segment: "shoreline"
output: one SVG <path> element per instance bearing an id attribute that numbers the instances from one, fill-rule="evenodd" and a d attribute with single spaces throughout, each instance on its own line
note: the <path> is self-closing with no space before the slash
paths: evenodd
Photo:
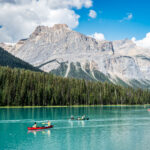
<path id="1" fill-rule="evenodd" d="M 2 108 L 68 108 L 75 107 L 73 108 L 78 107 L 135 107 L 135 106 L 139 107 L 144 106 L 142 107 L 150 106 L 150 104 L 145 104 L 139 105 L 141 104 L 133 105 L 122 105 L 118 104 L 120 105 L 74 105 L 66 106 L 68 105 L 60 106 L 61 105 L 55 106 L 0 106 L 0 110 Z"/>

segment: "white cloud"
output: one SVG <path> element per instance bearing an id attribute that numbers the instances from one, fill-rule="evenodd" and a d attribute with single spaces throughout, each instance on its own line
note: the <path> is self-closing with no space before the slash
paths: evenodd
<path id="1" fill-rule="evenodd" d="M 131 20 L 133 18 L 133 14 L 131 13 L 127 13 L 127 16 L 125 17 L 121 20 L 119 21 L 122 22 L 127 20 Z"/>
<path id="2" fill-rule="evenodd" d="M 93 38 L 94 38 L 98 41 L 102 41 L 105 40 L 104 34 L 95 32 L 93 35 L 88 35 Z"/>
<path id="3" fill-rule="evenodd" d="M 141 40 L 136 40 L 136 39 L 134 36 L 131 40 L 135 43 L 137 44 L 135 45 L 145 48 L 149 48 L 150 50 L 150 32 L 146 34 L 146 37 Z"/>
<path id="4" fill-rule="evenodd" d="M 89 15 L 91 18 L 96 18 L 97 14 L 96 11 L 92 10 L 90 10 Z"/>
<path id="5" fill-rule="evenodd" d="M 74 28 L 78 26 L 79 22 L 78 20 L 80 16 L 76 14 L 74 10 L 71 8 L 75 8 L 80 9 L 84 7 L 88 8 L 92 6 L 92 0 L 40 0 L 0 0 L 0 25 L 2 25 L 2 28 L 0 28 L 0 42 L 15 42 L 19 40 L 20 39 L 28 37 L 38 25 L 41 25 L 52 26 L 55 24 L 60 23 L 67 24 L 70 28 Z"/>
<path id="6" fill-rule="evenodd" d="M 127 20 L 131 20 L 133 18 L 133 14 L 131 13 L 129 13 L 127 17 Z"/>
<path id="7" fill-rule="evenodd" d="M 88 8 L 92 6 L 92 1 L 90 0 L 0 0 L 0 3 L 12 3 L 16 5 L 17 5 L 32 4 L 30 3 L 35 2 L 40 3 L 42 1 L 50 8 L 56 9 L 57 8 L 67 8 L 76 7 L 78 9 L 82 9 L 80 8 L 84 7 Z"/>

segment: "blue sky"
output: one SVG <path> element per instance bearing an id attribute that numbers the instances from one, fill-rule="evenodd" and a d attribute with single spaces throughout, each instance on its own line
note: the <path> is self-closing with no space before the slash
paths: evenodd
<path id="1" fill-rule="evenodd" d="M 105 40 L 119 40 L 127 38 L 130 39 L 135 37 L 133 41 L 143 43 L 143 41 L 146 46 L 150 41 L 150 11 L 149 7 L 150 5 L 150 1 L 146 0 L 37 0 L 0 0 L 0 42 L 16 42 L 21 39 L 28 38 L 38 25 L 43 25 L 51 27 L 55 24 L 62 23 L 67 24 L 70 28 L 86 35 L 92 35 L 94 38 L 99 37 L 99 40 L 104 39 L 103 35 L 105 36 Z M 93 16 L 93 18 L 89 16 L 89 12 L 91 12 L 91 16 Z M 94 11 L 98 15 L 94 16 Z"/>
<path id="2" fill-rule="evenodd" d="M 92 34 L 95 32 L 99 32 L 104 34 L 105 35 L 105 39 L 110 40 L 117 40 L 127 38 L 131 39 L 132 37 L 136 37 L 136 39 L 140 39 L 145 37 L 146 33 L 150 32 L 150 11 L 149 7 L 150 5 L 150 1 L 146 0 L 93 0 L 93 6 L 88 9 L 84 8 L 79 10 L 75 10 L 80 16 L 79 22 L 81 23 L 79 25 L 75 30 L 85 34 Z M 88 14 L 90 9 L 94 9 L 97 13 L 97 17 L 93 19 L 88 16 L 87 14 Z M 126 17 L 128 13 L 132 13 L 133 17 L 133 18 L 129 20 L 125 20 L 121 22 L 119 21 Z"/>

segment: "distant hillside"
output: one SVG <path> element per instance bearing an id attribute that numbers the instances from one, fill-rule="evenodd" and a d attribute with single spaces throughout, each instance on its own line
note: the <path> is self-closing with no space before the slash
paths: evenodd
<path id="1" fill-rule="evenodd" d="M 0 47 L 0 65 L 3 66 L 8 66 L 12 68 L 19 68 L 35 71 L 40 71 L 40 70 L 25 62 L 18 58 L 17 58 L 6 51 Z"/>

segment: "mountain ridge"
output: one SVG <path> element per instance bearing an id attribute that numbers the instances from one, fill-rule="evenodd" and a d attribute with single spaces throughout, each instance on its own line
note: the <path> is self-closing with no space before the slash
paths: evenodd
<path id="1" fill-rule="evenodd" d="M 57 24 L 52 27 L 38 26 L 28 39 L 19 41 L 15 46 L 8 50 L 9 52 L 23 60 L 28 62 L 34 66 L 38 67 L 44 71 L 48 72 L 52 72 L 65 77 L 76 77 L 91 78 L 97 81 L 102 79 L 97 77 L 103 75 L 106 80 L 117 84 L 121 81 L 130 86 L 134 86 L 133 81 L 140 83 L 138 87 L 143 86 L 143 84 L 147 83 L 146 88 L 149 88 L 149 84 L 150 76 L 150 49 L 143 49 L 139 47 L 134 43 L 130 40 L 126 39 L 117 41 L 97 41 L 96 39 L 87 36 L 75 31 L 73 31 L 66 25 Z"/>

